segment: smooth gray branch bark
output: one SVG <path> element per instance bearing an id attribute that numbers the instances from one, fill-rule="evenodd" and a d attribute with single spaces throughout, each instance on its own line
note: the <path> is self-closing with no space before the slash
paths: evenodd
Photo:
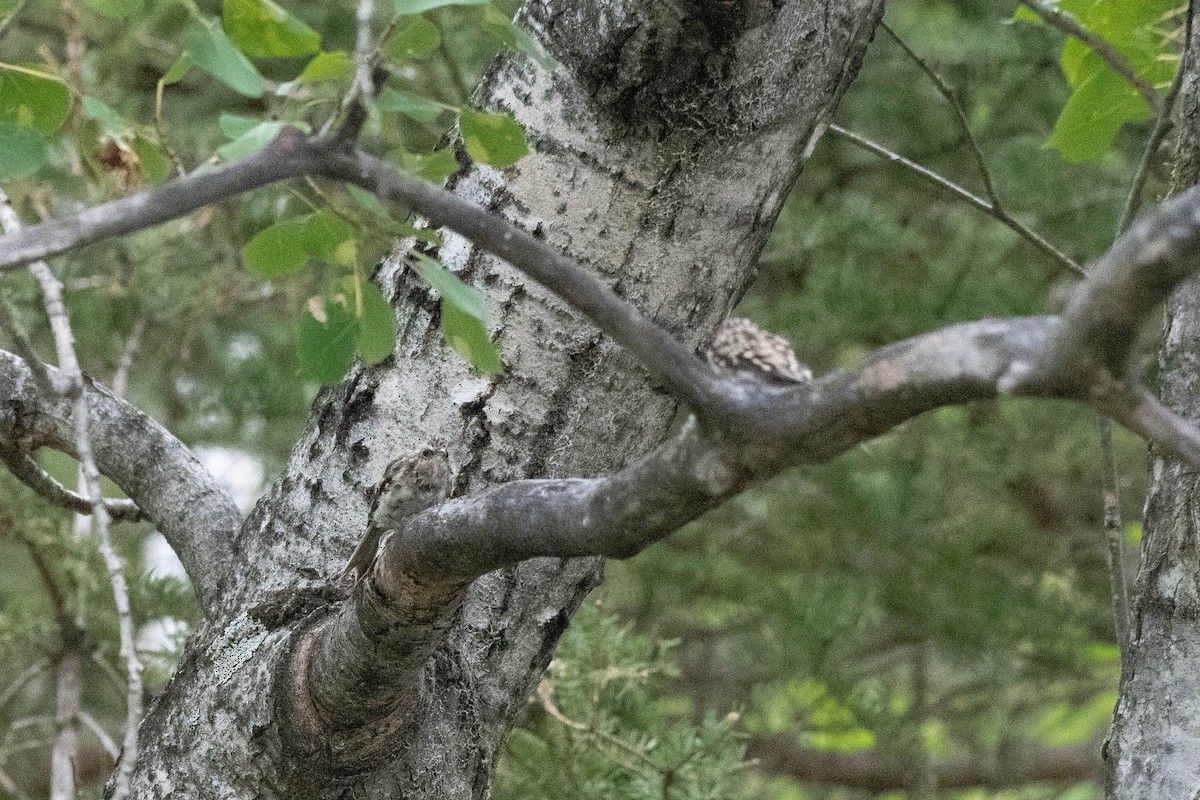
<path id="1" fill-rule="evenodd" d="M 1040 378 L 1053 377 L 1066 383 L 1076 382 L 1073 391 L 1097 401 L 1100 393 L 1112 390 L 1111 386 L 1095 378 L 1101 371 L 1123 379 L 1128 369 L 1130 351 L 1139 328 L 1182 280 L 1195 271 L 1200 250 L 1200 190 L 1194 188 L 1165 203 L 1132 226 L 1099 261 L 1089 267 L 1090 278 L 1079 285 L 1064 313 L 1064 334 L 1047 355 L 1048 361 L 1040 367 Z"/>
<path id="2" fill-rule="evenodd" d="M 188 449 L 164 428 L 95 382 L 85 381 L 84 394 L 90 411 L 92 443 L 100 471 L 115 481 L 165 537 L 177 554 L 201 598 L 202 607 L 208 608 L 219 594 L 223 573 L 237 568 L 229 560 L 233 537 L 240 525 L 242 516 L 229 496 Z M 75 455 L 73 401 L 41 389 L 23 359 L 0 350 L 0 386 L 4 397 L 0 407 L 0 439 L 8 451 L 30 453 L 42 445 Z M 63 380 L 56 369 L 50 371 L 55 381 Z"/>

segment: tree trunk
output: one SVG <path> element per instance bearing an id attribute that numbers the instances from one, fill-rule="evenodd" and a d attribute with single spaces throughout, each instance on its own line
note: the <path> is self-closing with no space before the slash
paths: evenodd
<path id="1" fill-rule="evenodd" d="M 1200 616 L 1200 490 L 1194 469 L 1155 452 L 1143 530 L 1142 563 L 1138 578 L 1129 657 L 1110 739 L 1105 749 L 1108 798 L 1127 800 L 1200 797 L 1200 628 L 1196 623 Z M 1192 422 L 1200 421 L 1200 281 L 1192 277 L 1175 292 L 1167 306 L 1165 331 L 1160 350 L 1160 396 L 1166 405 Z M 1197 58 L 1200 32 L 1193 32 L 1180 96 L 1175 192 L 1182 191 L 1200 180 L 1200 62 Z"/>
<path id="2" fill-rule="evenodd" d="M 485 290 L 495 310 L 492 329 L 507 366 L 499 381 L 475 376 L 440 341 L 434 297 L 394 257 L 377 276 L 395 306 L 400 329 L 394 362 L 355 369 L 342 385 L 322 392 L 285 472 L 245 522 L 228 555 L 217 604 L 190 641 L 178 672 L 143 724 L 134 791 L 136 796 L 262 797 L 315 789 L 320 793 L 413 798 L 486 797 L 496 755 L 516 713 L 525 705 L 574 609 L 600 579 L 600 561 L 541 559 L 487 575 L 473 584 L 445 642 L 424 669 L 424 690 L 413 706 L 371 733 L 390 757 L 334 775 L 330 765 L 297 758 L 275 726 L 281 669 L 297 625 L 308 613 L 339 598 L 331 587 L 365 527 L 365 496 L 391 458 L 431 442 L 448 448 L 461 494 L 524 477 L 605 475 L 646 452 L 663 439 L 675 412 L 675 401 L 649 383 L 640 366 L 548 292 L 457 236 L 448 234 L 438 256 L 464 279 Z M 578 258 L 660 324 L 691 345 L 700 345 L 739 298 L 799 168 L 855 74 L 883 7 L 880 0 L 721 3 L 594 0 L 543 2 L 528 4 L 525 18 L 561 64 L 553 73 L 515 56 L 499 59 L 480 90 L 482 106 L 511 110 L 528 130 L 533 152 L 506 174 L 480 167 L 455 180 L 454 191 L 517 223 Z"/>

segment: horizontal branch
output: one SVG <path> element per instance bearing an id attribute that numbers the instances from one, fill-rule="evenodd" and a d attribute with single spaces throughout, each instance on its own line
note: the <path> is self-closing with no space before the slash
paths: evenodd
<path id="1" fill-rule="evenodd" d="M 0 444 L 0 458 L 15 477 L 45 500 L 55 505 L 79 514 L 89 515 L 93 513 L 93 507 L 90 500 L 68 489 L 48 474 L 27 454 L 13 451 Z M 129 499 L 106 499 L 105 503 L 109 516 L 114 522 L 135 522 L 144 518 L 141 509 Z"/>
<path id="2" fill-rule="evenodd" d="M 156 422 L 92 381 L 84 388 L 89 408 L 93 446 L 100 471 L 112 479 L 164 536 L 179 557 L 206 610 L 217 600 L 223 575 L 237 567 L 229 562 L 230 546 L 241 522 L 241 515 L 232 500 L 186 446 Z M 11 453 L 30 453 L 43 446 L 75 455 L 73 399 L 42 390 L 25 362 L 11 353 L 0 351 L 0 443 Z M 56 382 L 63 380 L 56 369 L 49 372 Z"/>
<path id="3" fill-rule="evenodd" d="M 25 227 L 0 237 L 0 271 L 11 271 L 34 261 L 61 254 L 96 242 L 146 229 L 248 191 L 312 171 L 312 148 L 307 146 L 309 140 L 295 128 L 285 128 L 273 142 L 258 152 L 230 166 L 215 171 L 193 174 L 155 189 L 136 193 L 83 211 L 78 214 Z"/>
<path id="4" fill-rule="evenodd" d="M 798 746 L 792 736 L 780 735 L 753 735 L 747 743 L 747 758 L 756 761 L 759 770 L 770 775 L 791 778 L 803 784 L 815 784 L 880 793 L 901 791 L 910 787 L 912 768 L 871 752 L 842 753 L 818 751 Z M 1071 784 L 1101 782 L 1103 770 L 1099 744 L 1090 743 L 1071 747 L 1040 748 L 1006 754 L 1001 767 L 977 756 L 936 760 L 930 765 L 937 788 L 945 790 L 957 790 L 988 787 L 1018 787 L 1038 783 Z"/>
<path id="5" fill-rule="evenodd" d="M 412 518 L 409 525 L 383 543 L 377 572 L 422 575 L 426 580 L 470 578 L 534 557 L 632 556 L 740 491 L 798 463 L 821 463 L 918 415 L 938 407 L 997 397 L 999 382 L 1013 363 L 1033 358 L 1053 341 L 1061 324 L 1053 317 L 990 320 L 953 326 L 881 349 L 852 369 L 824 377 L 811 385 L 765 397 L 756 411 L 758 429 L 716 440 L 694 423 L 639 461 L 605 478 L 516 481 L 436 506 Z"/>

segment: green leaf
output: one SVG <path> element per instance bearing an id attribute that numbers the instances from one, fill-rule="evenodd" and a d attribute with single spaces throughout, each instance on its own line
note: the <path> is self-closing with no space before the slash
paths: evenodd
<path id="1" fill-rule="evenodd" d="M 434 24 L 422 17 L 416 17 L 395 32 L 384 45 L 384 52 L 395 61 L 408 61 L 426 58 L 436 50 L 441 42 L 440 33 Z"/>
<path id="2" fill-rule="evenodd" d="M 306 267 L 310 259 L 310 253 L 306 246 L 303 221 L 286 220 L 274 224 L 258 233 L 243 247 L 242 258 L 247 270 L 261 278 L 272 279 L 295 273 Z"/>
<path id="3" fill-rule="evenodd" d="M 376 195 L 372 193 L 355 186 L 347 184 L 347 188 L 350 194 L 357 203 L 365 209 L 377 215 L 386 219 L 390 219 L 389 215 Z"/>
<path id="4" fill-rule="evenodd" d="M 46 138 L 32 127 L 0 121 L 0 181 L 12 178 L 23 178 L 33 174 L 46 162 L 48 154 Z"/>
<path id="5" fill-rule="evenodd" d="M 475 161 L 503 169 L 513 165 L 528 152 L 524 128 L 510 114 L 479 112 L 466 110 L 460 114 L 460 128 L 467 153 Z"/>
<path id="6" fill-rule="evenodd" d="M 1018 6 L 1012 18 L 1015 21 L 1025 22 L 1035 24 L 1042 24 L 1041 18 L 1036 14 L 1024 6 Z"/>
<path id="7" fill-rule="evenodd" d="M 376 102 L 381 111 L 402 113 L 417 121 L 426 122 L 434 120 L 445 108 L 442 104 L 407 91 L 393 89 L 385 86 L 380 93 Z"/>
<path id="8" fill-rule="evenodd" d="M 459 171 L 460 166 L 453 152 L 447 148 L 430 154 L 415 154 L 400 150 L 392 152 L 389 156 L 397 162 L 401 169 L 406 172 L 438 185 L 444 183 L 447 178 Z"/>
<path id="9" fill-rule="evenodd" d="M 486 374 L 499 374 L 503 369 L 499 354 L 489 337 L 483 323 L 476 317 L 463 311 L 443 298 L 441 305 L 441 328 L 443 336 L 452 349 L 462 356 L 479 371 Z"/>
<path id="10" fill-rule="evenodd" d="M 340 80 L 350 75 L 353 70 L 353 62 L 344 51 L 319 52 L 306 66 L 296 80 L 303 82 L 315 82 L 331 80 Z"/>
<path id="11" fill-rule="evenodd" d="M 482 23 L 484 29 L 506 47 L 515 49 L 516 43 L 515 27 L 510 17 L 489 2 L 485 7 Z"/>
<path id="12" fill-rule="evenodd" d="M 170 85 L 177 82 L 185 77 L 195 65 L 188 53 L 184 52 L 180 56 L 173 64 L 164 75 L 160 81 L 165 85 Z"/>
<path id="13" fill-rule="evenodd" d="M 397 15 L 408 15 L 421 13 L 432 9 L 455 5 L 485 5 L 489 0 L 394 0 L 394 10 Z"/>
<path id="14" fill-rule="evenodd" d="M 345 266 L 353 266 L 353 260 L 347 258 L 347 245 L 353 245 L 355 241 L 355 231 L 351 225 L 328 209 L 322 209 L 301 219 L 300 235 L 305 249 L 312 259 Z"/>
<path id="15" fill-rule="evenodd" d="M 358 323 L 352 314 L 338 301 L 319 297 L 319 304 L 316 310 L 323 319 L 319 320 L 314 316 L 311 310 L 303 316 L 297 341 L 299 362 L 304 374 L 326 384 L 335 383 L 343 377 L 353 362 L 358 334 Z"/>
<path id="16" fill-rule="evenodd" d="M 84 96 L 82 101 L 83 109 L 88 117 L 97 121 L 105 133 L 112 138 L 117 138 L 126 134 L 129 130 L 129 125 L 115 110 L 95 97 L 89 96 Z"/>
<path id="17" fill-rule="evenodd" d="M 252 63 L 235 45 L 219 26 L 210 27 L 198 21 L 187 28 L 182 37 L 184 52 L 196 67 L 203 70 L 238 93 L 255 98 L 262 97 L 265 82 Z"/>
<path id="18" fill-rule="evenodd" d="M 106 18 L 118 20 L 126 19 L 141 9 L 141 0 L 83 0 L 86 6 Z"/>
<path id="19" fill-rule="evenodd" d="M 216 153 L 225 161 L 232 162 L 240 160 L 260 150 L 272 142 L 286 124 L 282 122 L 274 121 L 270 122 L 259 122 L 240 136 L 217 149 Z"/>
<path id="20" fill-rule="evenodd" d="M 386 300 L 378 287 L 373 283 L 366 281 L 361 284 L 362 298 L 362 314 L 360 318 L 356 349 L 366 363 L 378 363 L 393 354 L 397 330 L 395 312 Z"/>
<path id="21" fill-rule="evenodd" d="M 413 252 L 417 259 L 416 269 L 420 275 L 441 297 L 441 324 L 443 335 L 450 347 L 464 357 L 479 371 L 488 374 L 497 374 L 503 370 L 499 354 L 487 333 L 485 326 L 486 309 L 483 294 L 476 289 L 465 284 L 438 262 L 420 253 Z"/>
<path id="22" fill-rule="evenodd" d="M 45 136 L 53 133 L 65 122 L 70 106 L 70 94 L 65 85 L 58 81 L 8 69 L 0 69 L 0 121 L 24 127 L 31 127 Z"/>
<path id="23" fill-rule="evenodd" d="M 155 184 L 162 183 L 171 176 L 172 166 L 163 149 L 156 144 L 141 136 L 134 136 L 131 146 L 139 160 L 139 169 L 144 179 L 150 183 Z"/>
<path id="24" fill-rule="evenodd" d="M 1064 159 L 1072 162 L 1099 161 L 1111 152 L 1118 132 L 1125 123 L 1148 119 L 1150 113 L 1144 99 L 1124 80 L 1105 66 L 1096 55 L 1089 53 L 1080 74 L 1085 74 L 1066 103 L 1045 146 L 1059 151 Z"/>
<path id="25" fill-rule="evenodd" d="M 222 113 L 219 118 L 218 125 L 222 133 L 230 140 L 234 140 L 246 134 L 264 121 L 258 118 L 242 116 L 228 113 Z"/>
<path id="26" fill-rule="evenodd" d="M 483 322 L 486 315 L 486 307 L 483 294 L 477 289 L 467 285 L 437 261 L 419 252 L 414 251 L 417 272 L 438 294 L 441 298 L 450 302 L 464 312 Z"/>
<path id="27" fill-rule="evenodd" d="M 272 0 L 225 0 L 223 17 L 224 25 L 229 37 L 242 53 L 253 58 L 298 57 L 317 52 L 320 46 L 319 34 Z"/>
<path id="28" fill-rule="evenodd" d="M 259 232 L 243 248 L 243 261 L 250 272 L 265 279 L 281 277 L 301 270 L 312 260 L 353 267 L 356 247 L 355 231 L 351 226 L 327 208 L 310 214 L 278 222 Z"/>

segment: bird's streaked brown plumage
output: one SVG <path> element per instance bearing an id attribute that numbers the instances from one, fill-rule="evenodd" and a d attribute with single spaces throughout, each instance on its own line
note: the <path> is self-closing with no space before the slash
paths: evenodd
<path id="1" fill-rule="evenodd" d="M 730 374 L 749 376 L 779 384 L 803 383 L 811 380 L 813 376 L 811 369 L 799 361 L 787 339 L 764 330 L 748 319 L 732 317 L 726 320 L 719 328 L 707 353 L 708 360 L 716 370 Z"/>
<path id="2" fill-rule="evenodd" d="M 445 450 L 427 447 L 391 461 L 386 468 L 380 481 L 371 491 L 366 534 L 347 563 L 342 574 L 343 580 L 354 573 L 357 582 L 371 569 L 384 534 L 401 527 L 407 518 L 449 497 L 452 484 L 448 456 Z"/>

